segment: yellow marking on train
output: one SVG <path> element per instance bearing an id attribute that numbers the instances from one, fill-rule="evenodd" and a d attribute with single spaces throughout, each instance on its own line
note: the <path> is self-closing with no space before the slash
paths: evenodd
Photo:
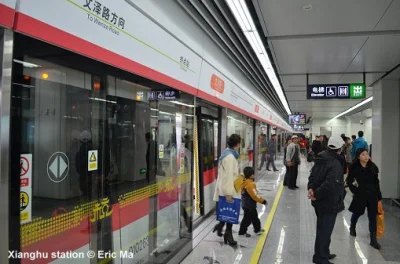
<path id="1" fill-rule="evenodd" d="M 43 219 L 42 217 L 34 218 L 31 222 L 21 225 L 21 244 L 22 248 L 40 241 L 45 240 L 51 237 L 81 225 L 83 221 L 93 216 L 96 204 L 100 202 L 97 200 L 75 206 L 72 211 L 54 217 Z M 190 173 L 169 177 L 167 177 L 153 184 L 144 187 L 140 189 L 128 192 L 119 196 L 118 199 L 119 209 L 161 193 L 170 191 L 182 184 L 190 182 L 191 177 Z"/>
<path id="2" fill-rule="evenodd" d="M 262 234 L 261 234 L 259 238 L 250 261 L 249 264 L 258 264 L 264 247 L 267 239 L 268 235 L 270 229 L 277 209 L 283 189 L 283 183 L 282 183 L 279 188 L 273 204 L 266 221 L 264 225 L 264 230 L 266 231 Z"/>

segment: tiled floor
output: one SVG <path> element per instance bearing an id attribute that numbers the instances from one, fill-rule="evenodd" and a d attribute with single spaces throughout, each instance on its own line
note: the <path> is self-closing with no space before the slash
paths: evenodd
<path id="1" fill-rule="evenodd" d="M 258 263 L 281 263 L 294 264 L 311 263 L 315 236 L 315 227 L 316 217 L 307 197 L 306 186 L 311 165 L 303 161 L 300 170 L 298 182 L 300 189 L 295 191 L 284 189 L 264 248 Z M 360 218 L 357 228 L 357 239 L 350 237 L 348 233 L 348 226 L 351 214 L 346 210 L 338 215 L 332 240 L 331 251 L 339 256 L 332 262 L 338 264 L 391 264 L 400 263 L 400 209 L 385 204 L 385 221 L 386 225 L 385 238 L 381 239 L 382 250 L 378 251 L 370 247 L 368 235 L 368 221 L 366 216 Z M 187 264 L 201 263 L 230 264 L 249 263 L 258 240 L 257 236 L 246 238 L 238 237 L 239 246 L 235 247 L 224 245 L 223 240 L 210 231 L 216 222 L 214 215 L 203 223 L 195 232 L 194 249 L 191 253 L 182 263 Z M 258 188 L 262 196 L 266 197 L 269 203 L 268 207 L 258 206 L 262 223 L 265 222 L 283 176 L 283 171 L 276 173 L 263 171 L 258 182 Z M 346 208 L 347 208 L 352 197 L 346 197 Z M 237 224 L 234 228 L 234 236 L 237 237 Z"/>

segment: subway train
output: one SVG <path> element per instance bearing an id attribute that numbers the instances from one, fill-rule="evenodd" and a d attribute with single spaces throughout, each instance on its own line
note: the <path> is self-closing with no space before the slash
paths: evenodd
<path id="1" fill-rule="evenodd" d="M 213 213 L 216 206 L 212 198 L 218 173 L 217 168 L 219 156 L 226 146 L 226 138 L 235 133 L 241 136 L 239 163 L 241 171 L 245 166 L 258 166 L 262 154 L 260 135 L 278 134 L 279 150 L 291 128 L 268 105 L 257 91 L 247 88 L 252 86 L 246 76 L 226 59 L 226 55 L 209 39 L 204 50 L 216 61 L 206 60 L 157 27 L 140 12 L 131 10 L 128 16 L 123 8 L 117 9 L 119 17 L 126 16 L 126 22 L 120 19 L 117 24 L 97 23 L 86 12 L 91 1 L 83 1 L 79 8 L 68 1 L 46 1 L 46 10 L 67 10 L 59 17 L 67 19 L 72 15 L 77 18 L 63 24 L 53 14 L 41 13 L 32 1 L 21 1 L 16 10 L 7 9 L 18 17 L 1 37 L 11 42 L 10 118 L 9 123 L 10 169 L 10 211 L 0 217 L 7 217 L 9 248 L 22 263 L 67 263 L 72 256 L 75 263 L 175 263 L 192 249 L 192 230 L 207 216 Z M 141 41 L 133 40 L 129 30 L 136 25 L 129 24 L 128 18 L 145 21 L 151 32 L 158 32 L 157 47 L 149 47 L 148 33 L 143 32 Z M 10 51 L 0 50 L 9 57 Z"/>

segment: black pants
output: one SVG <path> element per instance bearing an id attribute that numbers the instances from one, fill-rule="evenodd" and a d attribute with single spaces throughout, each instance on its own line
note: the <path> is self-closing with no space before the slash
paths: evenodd
<path id="1" fill-rule="evenodd" d="M 377 203 L 368 201 L 367 204 L 368 215 L 369 223 L 369 229 L 370 233 L 376 233 L 377 231 L 377 218 L 376 220 L 377 215 L 376 213 Z M 357 214 L 353 213 L 351 219 L 351 224 L 355 226 L 361 214 Z"/>
<path id="2" fill-rule="evenodd" d="M 286 186 L 288 185 L 289 180 L 288 180 L 290 172 L 289 171 L 289 167 L 285 165 L 286 169 L 285 175 L 284 178 L 283 185 Z"/>
<path id="3" fill-rule="evenodd" d="M 298 168 L 298 164 L 295 165 L 290 167 L 288 167 L 288 181 L 287 183 L 289 188 L 293 189 L 297 186 Z"/>
<path id="4" fill-rule="evenodd" d="M 225 225 L 226 223 L 226 230 L 224 231 L 232 232 L 232 230 L 233 224 L 231 223 L 227 223 L 220 221 L 219 225 L 221 226 L 219 227 L 223 228 Z"/>
<path id="5" fill-rule="evenodd" d="M 330 213 L 322 212 L 315 208 L 315 212 L 317 217 L 317 225 L 316 238 L 315 242 L 314 251 L 313 262 L 318 263 L 328 263 L 329 259 L 330 251 L 331 236 L 336 222 L 337 213 Z"/>
<path id="6" fill-rule="evenodd" d="M 253 223 L 254 232 L 259 232 L 261 229 L 261 223 L 258 217 L 258 214 L 257 209 L 254 208 L 254 209 L 243 208 L 244 212 L 244 216 L 241 222 L 240 226 L 239 235 L 243 235 L 247 233 L 247 230 L 251 223 L 252 225 Z"/>

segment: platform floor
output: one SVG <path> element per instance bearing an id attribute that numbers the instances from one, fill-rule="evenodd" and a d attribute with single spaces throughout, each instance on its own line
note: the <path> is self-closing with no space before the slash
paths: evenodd
<path id="1" fill-rule="evenodd" d="M 268 233 L 258 236 L 254 235 L 250 226 L 249 232 L 253 236 L 249 238 L 238 237 L 237 233 L 239 226 L 234 224 L 234 235 L 238 242 L 238 246 L 232 247 L 223 243 L 223 239 L 212 233 L 213 226 L 217 223 L 214 215 L 204 221 L 194 232 L 194 239 L 193 250 L 182 263 L 187 264 L 202 263 L 227 264 L 252 263 L 282 263 L 293 264 L 312 263 L 316 219 L 314 211 L 307 197 L 306 186 L 310 169 L 312 165 L 303 160 L 299 173 L 298 185 L 301 189 L 293 191 L 281 186 L 284 170 L 281 166 L 277 166 L 280 172 L 274 173 L 263 170 L 259 175 L 257 182 L 260 195 L 266 197 L 269 203 L 267 207 L 259 205 L 258 209 L 261 221 Z M 368 230 L 368 221 L 366 215 L 360 218 L 357 228 L 357 238 L 349 237 L 348 228 L 351 214 L 346 210 L 338 215 L 333 235 L 332 234 L 331 252 L 337 254 L 337 258 L 331 262 L 338 264 L 400 264 L 400 212 L 399 208 L 384 204 L 386 229 L 385 236 L 380 242 L 383 248 L 379 251 L 374 249 L 369 245 Z M 347 209 L 352 197 L 348 196 L 345 201 Z M 283 163 L 278 160 L 277 165 Z"/>

